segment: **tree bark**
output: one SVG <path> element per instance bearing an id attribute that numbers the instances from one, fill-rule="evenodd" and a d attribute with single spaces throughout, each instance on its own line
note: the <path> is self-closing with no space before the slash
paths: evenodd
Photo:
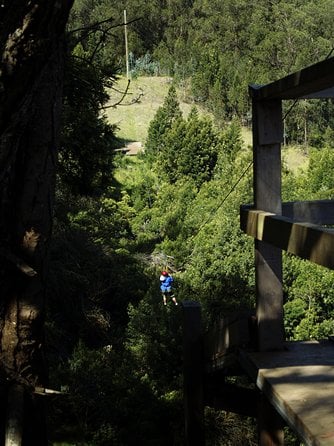
<path id="1" fill-rule="evenodd" d="M 24 444 L 46 444 L 45 436 L 40 427 L 33 428 L 34 422 L 41 422 L 41 414 L 36 414 L 36 406 L 32 395 L 35 386 L 47 386 L 47 376 L 43 353 L 44 335 L 45 282 L 46 278 L 48 244 L 51 236 L 56 157 L 60 120 L 65 27 L 73 0 L 56 0 L 25 2 L 18 0 L 2 0 L 0 13 L 0 217 L 0 387 L 23 385 L 25 390 L 25 407 L 29 407 L 29 423 L 25 412 L 24 426 L 32 426 L 23 433 Z M 5 436 L 1 432 L 0 443 Z M 32 433 L 35 429 L 42 434 Z M 3 398 L 0 405 L 6 405 Z"/>

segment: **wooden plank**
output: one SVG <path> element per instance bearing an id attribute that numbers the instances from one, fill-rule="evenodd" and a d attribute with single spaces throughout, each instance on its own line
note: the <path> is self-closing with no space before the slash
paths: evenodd
<path id="1" fill-rule="evenodd" d="M 183 347 L 184 365 L 183 369 L 184 381 L 184 395 L 185 417 L 185 446 L 204 446 L 205 442 L 204 435 L 204 414 L 203 391 L 203 374 L 204 370 L 203 361 L 201 321 L 201 308 L 199 302 L 187 301 L 182 301 L 183 315 Z"/>
<path id="2" fill-rule="evenodd" d="M 249 89 L 250 91 L 250 95 L 258 100 L 277 99 L 292 99 L 301 98 L 311 94 L 314 97 L 321 97 L 325 90 L 329 89 L 334 86 L 334 59 L 333 57 L 291 74 L 274 82 L 261 86 L 251 85 Z"/>
<path id="3" fill-rule="evenodd" d="M 334 200 L 314 200 L 312 201 L 303 201 L 287 202 L 282 204 L 282 215 L 291 219 L 295 221 L 295 222 L 300 221 L 318 225 L 334 225 Z"/>
<path id="4" fill-rule="evenodd" d="M 259 240 L 270 244 L 300 257 L 334 270 L 334 234 L 333 230 L 319 226 L 305 223 L 299 223 L 285 217 L 268 212 L 243 208 L 241 210 L 241 229 L 247 234 Z"/>
<path id="5" fill-rule="evenodd" d="M 334 98 L 334 87 L 332 87 L 322 90 L 306 95 L 302 96 L 301 99 L 319 99 Z"/>
<path id="6" fill-rule="evenodd" d="M 260 389 L 283 418 L 301 437 L 307 446 L 334 446 L 334 345 L 330 342 L 321 342 L 311 341 L 309 342 L 295 342 L 287 343 L 284 351 L 272 353 L 256 352 L 251 353 L 243 351 L 240 355 L 240 361 Z"/>

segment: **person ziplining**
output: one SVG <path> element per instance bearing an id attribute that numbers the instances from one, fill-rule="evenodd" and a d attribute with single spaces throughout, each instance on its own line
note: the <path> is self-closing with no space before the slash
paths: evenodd
<path id="1" fill-rule="evenodd" d="M 167 306 L 167 299 L 171 299 L 174 303 L 176 305 L 178 305 L 177 301 L 173 293 L 172 286 L 172 285 L 174 281 L 173 277 L 166 271 L 162 271 L 161 275 L 160 276 L 160 288 L 162 293 L 163 299 L 163 304 Z"/>

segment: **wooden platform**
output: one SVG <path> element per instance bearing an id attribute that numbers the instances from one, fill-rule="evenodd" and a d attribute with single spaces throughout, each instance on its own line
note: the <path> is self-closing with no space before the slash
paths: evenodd
<path id="1" fill-rule="evenodd" d="M 264 352 L 256 352 L 250 353 L 243 350 L 240 354 L 240 361 L 258 387 L 266 396 L 283 418 L 300 436 L 307 446 L 327 446 L 334 445 L 334 343 L 331 341 L 315 342 L 296 342 L 286 343 L 286 351 Z"/>

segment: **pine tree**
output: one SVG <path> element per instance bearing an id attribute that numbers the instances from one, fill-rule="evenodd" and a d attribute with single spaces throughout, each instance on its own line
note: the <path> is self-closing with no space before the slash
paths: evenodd
<path id="1" fill-rule="evenodd" d="M 165 99 L 162 107 L 159 108 L 154 118 L 151 122 L 148 131 L 147 141 L 145 147 L 145 152 L 148 158 L 152 160 L 156 157 L 158 153 L 162 151 L 165 143 L 166 134 L 172 127 L 175 121 L 182 117 L 182 114 L 177 97 L 176 91 L 174 86 L 171 86 Z"/>
<path id="2" fill-rule="evenodd" d="M 213 170 L 215 166 L 217 158 L 217 154 L 218 138 L 213 128 L 212 121 L 206 118 L 199 118 L 197 111 L 193 109 L 188 118 L 186 129 L 186 133 L 182 142 L 182 146 L 177 161 L 177 170 L 179 178 L 186 176 L 193 178 L 199 188 L 202 183 L 211 179 Z"/>

